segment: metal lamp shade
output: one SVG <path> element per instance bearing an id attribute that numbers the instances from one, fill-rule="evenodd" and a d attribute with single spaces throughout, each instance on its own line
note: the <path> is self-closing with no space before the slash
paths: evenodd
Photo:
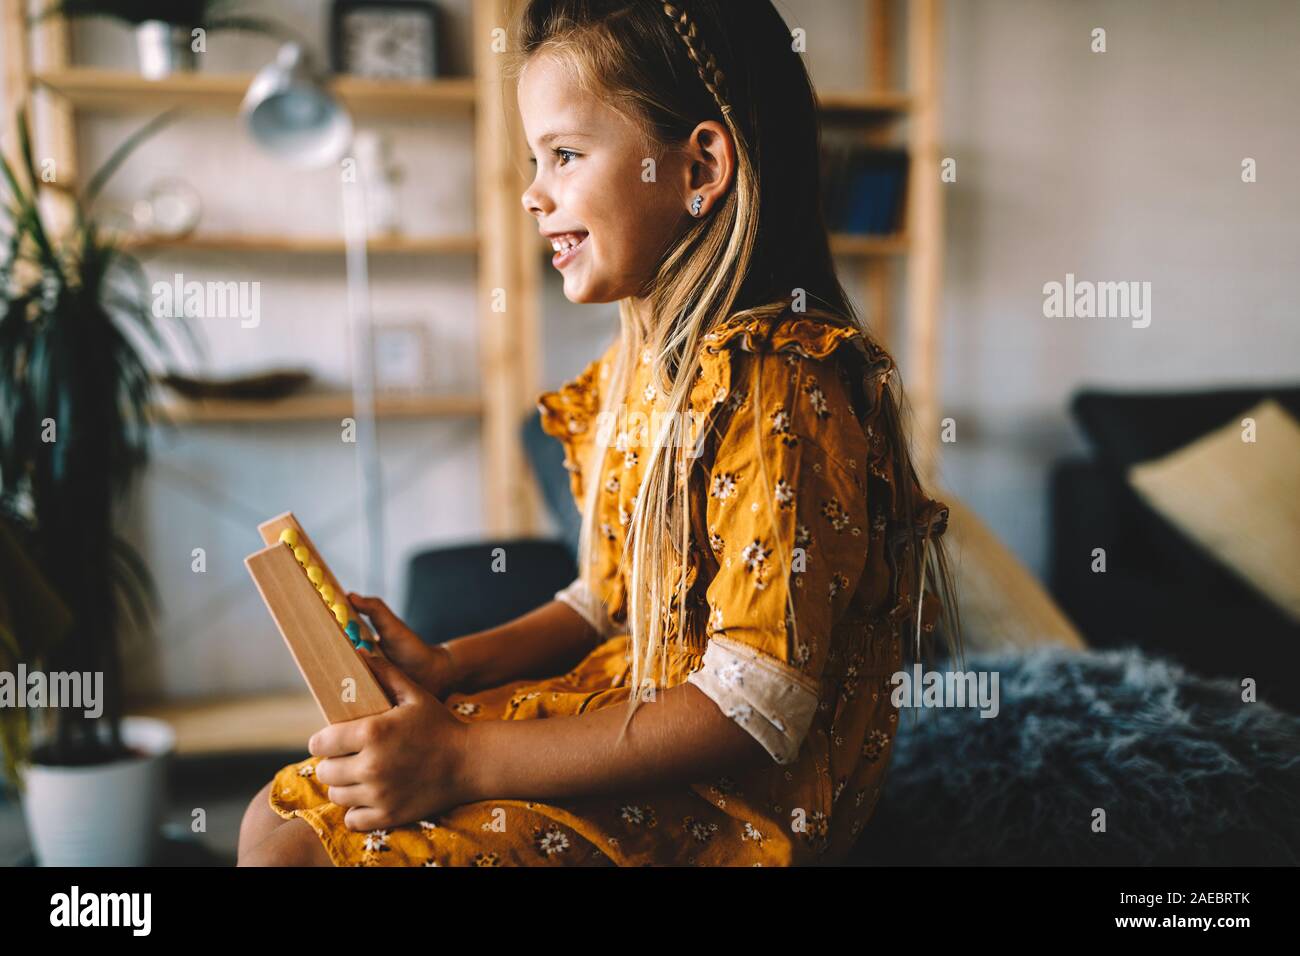
<path id="1" fill-rule="evenodd" d="M 254 141 L 264 149 L 282 160 L 299 166 L 320 167 L 339 161 L 349 147 L 353 135 L 350 115 L 313 74 L 300 46 L 290 43 L 282 46 L 275 61 L 261 70 L 252 82 L 241 106 L 241 115 Z"/>

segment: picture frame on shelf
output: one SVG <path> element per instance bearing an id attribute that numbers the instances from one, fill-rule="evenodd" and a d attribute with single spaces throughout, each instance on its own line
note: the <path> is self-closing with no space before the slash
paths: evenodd
<path id="1" fill-rule="evenodd" d="M 442 10 L 428 0 L 333 0 L 330 17 L 331 64 L 335 73 L 368 78 L 418 82 L 433 80 L 440 75 L 441 63 L 439 54 L 443 24 Z"/>
<path id="2" fill-rule="evenodd" d="M 376 394 L 382 395 L 409 394 L 428 394 L 432 389 L 430 356 L 432 343 L 429 330 L 424 323 L 414 320 L 376 320 L 372 327 L 372 348 Z"/>

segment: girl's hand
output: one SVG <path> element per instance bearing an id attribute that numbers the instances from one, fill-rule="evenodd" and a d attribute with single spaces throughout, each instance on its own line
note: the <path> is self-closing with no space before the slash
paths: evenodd
<path id="1" fill-rule="evenodd" d="M 348 597 L 356 609 L 366 615 L 378 636 L 380 651 L 433 696 L 442 699 L 454 690 L 457 678 L 452 664 L 451 653 L 442 645 L 429 646 L 393 613 L 382 599 L 362 596 L 349 591 Z"/>
<path id="2" fill-rule="evenodd" d="M 322 757 L 314 773 L 317 779 L 328 786 L 328 800 L 347 809 L 344 820 L 350 830 L 370 830 L 388 828 L 420 820 L 474 799 L 466 780 L 465 740 L 467 724 L 454 717 L 448 709 L 389 661 L 377 655 L 360 652 L 379 682 L 396 705 L 385 713 L 329 726 L 315 733 L 308 744 L 311 755 Z"/>

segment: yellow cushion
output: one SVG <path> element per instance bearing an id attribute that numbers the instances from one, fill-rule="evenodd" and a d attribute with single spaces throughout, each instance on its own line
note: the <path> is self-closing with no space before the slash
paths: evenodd
<path id="1" fill-rule="evenodd" d="M 1300 621 L 1300 499 L 1296 489 L 1300 473 L 1300 424 L 1273 400 L 1267 400 L 1223 427 L 1162 458 L 1132 467 L 1127 475 L 1132 486 L 1150 506 L 1296 621 Z M 1246 441 L 1245 419 L 1254 419 L 1254 441 Z"/>
<path id="2" fill-rule="evenodd" d="M 1080 650 L 1088 648 L 1084 638 L 1039 582 L 979 517 L 951 493 L 943 492 L 938 496 L 950 507 L 948 529 L 943 538 L 948 548 L 955 582 L 965 650 L 969 653 L 1007 649 L 1026 649 L 1043 645 L 1057 645 Z"/>

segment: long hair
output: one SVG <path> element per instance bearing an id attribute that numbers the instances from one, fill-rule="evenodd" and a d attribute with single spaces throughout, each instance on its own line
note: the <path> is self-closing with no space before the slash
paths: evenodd
<path id="1" fill-rule="evenodd" d="M 650 304 L 643 324 L 627 299 L 619 301 L 620 341 L 608 380 L 601 386 L 601 420 L 586 473 L 603 461 L 610 438 L 610 409 L 624 400 L 635 365 L 645 348 L 651 352 L 653 381 L 667 404 L 663 420 L 671 424 L 692 420 L 689 400 L 704 336 L 725 319 L 782 314 L 800 290 L 811 313 L 855 327 L 874 342 L 836 275 L 822 208 L 817 100 L 803 61 L 793 49 L 789 29 L 770 0 L 529 0 L 518 18 L 509 71 L 517 77 L 532 58 L 549 54 L 567 65 L 580 88 L 599 98 L 639 128 L 649 157 L 661 157 L 684 145 L 700 121 L 719 120 L 731 135 L 736 155 L 735 181 L 723 200 L 673 241 L 641 293 Z M 676 619 L 686 630 L 686 567 L 691 535 L 687 489 L 691 449 L 699 445 L 662 430 L 655 436 L 624 540 L 622 567 L 626 576 L 632 661 L 628 721 L 651 688 L 667 680 L 667 627 L 673 613 L 670 577 L 679 571 Z M 943 633 L 952 656 L 961 657 L 959 626 L 943 540 L 906 522 L 902 573 L 915 574 L 917 597 L 941 600 Z M 896 374 L 883 394 L 879 424 L 893 453 L 903 515 L 912 515 L 917 478 L 909 452 L 905 405 Z M 578 573 L 587 580 L 595 557 L 598 479 L 585 482 Z M 934 638 L 922 634 L 917 607 L 918 660 Z"/>

